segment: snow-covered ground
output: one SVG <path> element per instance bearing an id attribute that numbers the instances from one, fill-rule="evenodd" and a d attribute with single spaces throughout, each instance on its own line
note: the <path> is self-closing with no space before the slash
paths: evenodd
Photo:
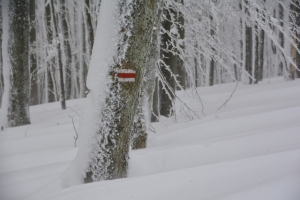
<path id="1" fill-rule="evenodd" d="M 160 123 L 152 123 L 155 132 L 150 132 L 147 149 L 130 151 L 129 178 L 75 186 L 47 194 L 44 186 L 64 173 L 76 155 L 77 149 L 74 145 L 74 130 L 71 117 L 73 117 L 76 127 L 79 120 L 80 108 L 84 104 L 84 99 L 67 101 L 67 110 L 60 110 L 60 104 L 56 103 L 34 106 L 30 108 L 32 125 L 10 128 L 0 132 L 0 200 L 19 199 L 38 199 L 57 200 L 123 199 L 172 200 L 178 199 L 187 200 L 193 199 L 202 200 L 212 199 L 225 200 L 300 200 L 300 80 L 285 82 L 280 77 L 262 82 L 258 85 L 239 85 L 229 102 L 219 110 L 218 109 L 230 96 L 236 85 L 235 83 L 199 88 L 199 93 L 202 99 L 204 107 L 204 116 L 199 102 L 194 102 L 192 97 L 182 93 L 178 94 L 202 118 L 189 121 L 178 111 L 176 123 L 171 119 L 162 119 Z"/>

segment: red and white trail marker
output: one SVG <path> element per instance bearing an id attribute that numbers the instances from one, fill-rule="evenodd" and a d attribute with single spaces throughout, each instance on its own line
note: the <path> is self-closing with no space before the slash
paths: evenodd
<path id="1" fill-rule="evenodd" d="M 118 74 L 118 78 L 119 82 L 135 82 L 136 74 L 136 72 L 134 70 L 130 69 L 119 69 Z"/>

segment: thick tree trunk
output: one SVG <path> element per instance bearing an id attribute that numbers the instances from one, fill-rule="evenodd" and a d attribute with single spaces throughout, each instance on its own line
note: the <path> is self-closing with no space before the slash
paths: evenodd
<path id="1" fill-rule="evenodd" d="M 175 94 L 176 84 L 175 80 L 173 76 L 177 74 L 177 63 L 178 59 L 176 55 L 171 52 L 162 51 L 165 49 L 169 51 L 172 49 L 172 45 L 170 43 L 171 39 L 169 35 L 166 33 L 161 36 L 161 58 L 166 65 L 169 66 L 169 71 L 165 66 L 161 66 L 161 71 L 164 78 L 168 86 L 167 85 L 165 89 L 160 88 L 161 93 L 160 98 L 160 106 L 161 104 L 160 111 L 160 115 L 162 115 L 166 117 L 168 117 L 174 114 L 173 107 L 174 102 L 175 98 Z M 163 28 L 168 31 L 172 30 L 171 29 L 172 24 L 171 19 L 171 15 L 173 15 L 175 19 L 177 14 L 173 9 L 170 9 L 171 14 L 167 9 L 163 11 L 166 16 L 167 20 L 165 20 L 162 24 Z"/>
<path id="2" fill-rule="evenodd" d="M 121 27 L 118 38 L 122 41 L 119 45 L 118 51 L 113 59 L 115 63 L 110 67 L 110 73 L 113 79 L 109 85 L 106 94 L 106 101 L 99 105 L 100 117 L 101 121 L 98 125 L 95 142 L 90 156 L 90 166 L 86 175 L 85 182 L 116 179 L 117 178 L 122 178 L 127 176 L 128 160 L 128 154 L 130 146 L 130 138 L 133 128 L 134 118 L 142 88 L 144 75 L 147 70 L 147 57 L 151 43 L 151 35 L 157 16 L 158 0 L 135 0 L 128 5 L 132 7 L 132 11 L 130 15 L 126 15 L 127 22 L 132 23 L 130 26 L 125 22 Z M 121 69 L 129 69 L 136 72 L 135 82 L 121 82 L 118 76 Z M 121 12 L 128 13 L 125 8 L 129 3 L 124 0 L 119 0 L 118 5 Z M 92 88 L 91 94 L 102 96 L 93 90 L 97 88 Z M 115 61 L 122 55 L 126 56 L 121 61 Z M 127 40 L 128 39 L 128 45 L 123 46 L 122 42 Z M 127 38 L 127 31 L 131 31 L 131 36 Z M 149 73 L 153 73 L 154 67 L 151 67 Z M 103 5 L 110 5 L 105 3 Z"/>
<path id="3" fill-rule="evenodd" d="M 28 18 L 29 4 L 28 0 L 10 0 L 8 9 L 10 22 L 9 25 L 9 31 L 8 48 L 4 51 L 8 51 L 9 61 L 11 66 L 10 85 L 9 97 L 8 118 L 8 126 L 11 127 L 28 124 L 30 124 L 29 108 L 30 90 L 29 58 L 29 20 Z"/>

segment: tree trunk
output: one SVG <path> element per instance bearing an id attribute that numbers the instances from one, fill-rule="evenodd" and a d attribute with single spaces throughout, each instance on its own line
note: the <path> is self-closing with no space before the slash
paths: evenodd
<path id="1" fill-rule="evenodd" d="M 64 86 L 63 75 L 63 69 L 61 55 L 61 45 L 59 39 L 56 17 L 55 18 L 54 5 L 53 0 L 51 0 L 52 12 L 53 21 L 54 25 L 54 29 L 56 37 L 56 46 L 58 57 L 59 77 L 60 75 L 60 97 L 61 107 L 62 109 L 66 109 L 65 94 Z"/>
<path id="2" fill-rule="evenodd" d="M 72 71 L 71 73 L 72 65 L 72 60 L 71 49 L 69 39 L 70 41 L 69 34 L 69 30 L 67 16 L 67 11 L 66 4 L 65 0 L 61 0 L 61 11 L 62 29 L 64 39 L 63 42 L 63 48 L 65 52 L 65 57 L 64 64 L 65 72 L 66 72 L 64 80 L 65 97 L 66 99 L 70 99 L 71 91 L 71 77 Z"/>
<path id="3" fill-rule="evenodd" d="M 10 66 L 3 66 L 6 67 L 11 67 L 10 82 L 9 97 L 8 116 L 8 126 L 11 127 L 28 124 L 30 124 L 29 107 L 30 82 L 29 65 L 29 40 L 29 18 L 28 20 L 29 3 L 28 1 L 20 0 L 10 0 L 7 10 L 8 8 L 9 27 L 3 27 L 9 29 L 9 34 L 7 49 L 2 50 L 8 52 L 8 58 L 6 58 L 6 65 L 8 61 Z"/>
<path id="4" fill-rule="evenodd" d="M 169 67 L 169 71 L 166 66 L 161 66 L 161 70 L 164 80 L 169 87 L 167 85 L 165 89 L 162 88 L 160 89 L 161 93 L 160 98 L 161 96 L 160 103 L 161 107 L 160 108 L 160 115 L 162 115 L 166 117 L 169 117 L 174 114 L 173 106 L 175 98 L 175 93 L 176 85 L 175 80 L 173 76 L 177 74 L 177 56 L 171 52 L 167 52 L 163 49 L 170 51 L 172 49 L 172 45 L 170 43 L 171 37 L 166 33 L 161 36 L 161 58 L 165 64 Z M 170 31 L 172 27 L 171 16 L 173 14 L 175 19 L 176 17 L 176 13 L 173 9 L 169 9 L 171 13 L 169 13 L 169 11 L 164 9 L 163 13 L 166 15 L 167 20 L 165 20 L 162 24 L 163 28 L 168 31 Z"/>
<path id="5" fill-rule="evenodd" d="M 90 10 L 90 0 L 85 0 L 84 10 L 85 10 L 86 19 L 86 23 L 88 34 L 89 51 L 90 56 L 92 55 L 92 51 L 94 42 L 94 33 L 92 24 L 92 20 Z"/>
<path id="6" fill-rule="evenodd" d="M 213 58 L 213 57 L 212 55 L 210 62 L 209 78 L 209 86 L 213 86 L 214 84 L 214 76 L 215 66 L 215 62 Z M 210 26 L 211 26 L 210 30 L 210 33 L 211 37 L 214 37 L 214 30 L 212 26 L 213 17 L 210 14 L 210 23 L 211 21 Z M 212 48 L 213 53 L 215 51 L 213 47 Z"/>
<path id="7" fill-rule="evenodd" d="M 297 29 L 299 26 L 300 28 L 300 7 L 299 9 L 300 4 L 299 1 L 293 1 L 291 5 L 291 12 L 293 12 L 292 15 L 296 21 L 295 27 L 293 27 L 295 36 L 292 37 L 292 38 L 295 43 L 297 47 L 296 49 L 292 44 L 291 49 L 291 56 L 294 62 L 299 69 L 300 69 L 300 55 L 297 50 L 297 48 L 300 49 L 299 41 L 297 41 L 297 38 L 300 39 L 299 37 L 300 35 L 300 31 L 298 34 Z M 299 70 L 297 71 L 295 66 L 292 64 L 290 64 L 290 76 L 292 80 L 294 80 L 297 73 L 297 77 L 300 78 L 300 72 Z M 294 5 L 295 3 L 296 5 L 296 6 Z M 295 13 L 297 14 L 294 14 Z"/>
<path id="8" fill-rule="evenodd" d="M 36 17 L 35 10 L 35 0 L 29 0 L 29 9 L 30 29 L 30 50 L 31 48 L 30 55 L 30 75 L 31 79 L 30 86 L 31 86 L 30 93 L 30 105 L 35 105 L 39 104 L 39 96 L 37 79 L 38 79 L 36 53 L 36 37 L 35 18 Z"/>
<path id="9" fill-rule="evenodd" d="M 264 48 L 265 38 L 265 34 L 264 30 L 260 30 L 260 43 L 259 48 L 260 46 L 259 53 L 259 60 L 258 77 L 257 76 L 258 80 L 258 81 L 262 81 L 263 79 L 263 75 L 264 59 L 264 54 L 265 50 Z M 263 15 L 263 17 L 262 21 L 265 22 L 265 15 Z M 264 4 L 265 2 L 265 0 L 264 0 Z M 264 8 L 265 10 L 265 7 Z"/>
<path id="10" fill-rule="evenodd" d="M 118 35 L 120 39 L 117 52 L 113 57 L 115 63 L 109 66 L 112 81 L 105 90 L 106 99 L 103 103 L 97 104 L 99 109 L 99 114 L 96 122 L 98 127 L 90 156 L 90 165 L 86 175 L 85 182 L 116 179 L 117 178 L 123 178 L 127 176 L 128 160 L 128 155 L 130 144 L 130 138 L 133 128 L 134 118 L 142 88 L 144 75 L 147 70 L 147 57 L 151 43 L 151 35 L 157 16 L 158 0 L 135 0 L 130 3 L 123 0 L 119 0 L 117 5 L 121 13 L 125 13 L 127 19 L 121 26 Z M 118 76 L 124 69 L 136 71 L 135 82 L 123 82 Z M 91 88 L 91 94 L 96 95 L 95 99 L 104 97 L 96 91 L 97 87 L 95 86 Z M 130 15 L 126 15 L 128 7 L 132 6 L 132 11 Z M 109 5 L 108 1 L 102 1 L 102 6 Z M 151 67 L 149 73 L 153 74 L 154 67 Z M 127 33 L 130 29 L 131 35 L 129 38 Z M 127 40 L 129 45 L 123 42 Z M 117 61 L 118 57 L 122 60 Z M 106 8 L 102 7 L 101 11 Z M 101 26 L 101 23 L 97 25 Z"/>
<path id="11" fill-rule="evenodd" d="M 255 24 L 255 31 L 257 31 L 257 33 L 255 35 L 255 57 L 254 72 L 254 77 L 255 79 L 254 84 L 258 84 L 259 78 L 259 43 L 258 28 L 257 21 Z"/>
<path id="12" fill-rule="evenodd" d="M 299 31 L 300 23 L 300 2 L 296 0 L 295 3 L 297 6 L 297 8 L 295 9 L 298 14 L 296 17 L 296 26 L 298 27 L 298 31 L 296 35 L 297 39 L 298 39 L 297 44 L 297 48 L 300 49 L 300 29 Z M 296 60 L 296 64 L 298 68 L 297 73 L 297 77 L 300 78 L 300 53 L 297 53 Z"/>
<path id="13" fill-rule="evenodd" d="M 47 61 L 47 74 L 46 72 L 47 78 L 47 98 L 46 102 L 53 102 L 57 100 L 55 97 L 54 90 L 55 90 L 55 86 L 53 83 L 51 74 L 54 74 L 55 72 L 55 68 L 53 68 L 54 59 L 53 58 Z M 50 49 L 50 47 L 49 47 L 52 43 L 53 38 L 53 34 L 51 24 L 51 10 L 50 3 L 48 3 L 45 8 L 46 28 L 48 46 L 46 52 L 47 52 L 47 56 L 51 56 L 49 55 Z M 45 0 L 45 3 L 47 3 L 47 0 Z"/>
<path id="14" fill-rule="evenodd" d="M 284 72 L 286 64 L 283 59 L 284 59 L 284 56 L 282 52 L 280 52 L 279 55 L 279 70 L 280 70 L 278 75 L 283 75 L 287 78 L 285 73 Z M 280 3 L 278 3 L 278 10 L 279 24 L 282 28 L 283 32 L 284 26 L 284 9 Z M 281 30 L 278 30 L 279 34 L 279 41 L 280 45 L 284 50 L 285 38 L 284 40 L 284 35 Z"/>
<path id="15" fill-rule="evenodd" d="M 177 68 L 178 80 L 180 84 L 185 91 L 186 88 L 186 72 L 184 64 L 184 60 L 181 60 L 183 59 L 179 57 L 181 56 L 176 56 L 178 57 L 177 64 Z M 179 12 L 178 15 L 178 24 L 179 22 L 178 30 L 180 42 L 180 44 L 179 44 L 182 50 L 186 49 L 185 48 L 184 40 L 185 38 L 184 20 L 184 18 L 183 14 Z M 184 5 L 184 0 L 179 0 L 177 1 Z M 178 85 L 177 88 L 177 90 L 179 90 L 181 89 Z"/>
<path id="16" fill-rule="evenodd" d="M 253 49 L 252 51 L 253 45 L 252 47 L 253 43 L 252 35 L 253 35 L 252 31 L 252 27 L 247 25 L 246 24 L 245 31 L 245 35 L 246 33 L 245 40 L 246 51 L 245 60 L 245 69 L 248 73 L 251 77 L 252 75 L 252 67 Z M 253 78 L 249 77 L 249 84 L 252 84 L 252 79 Z M 245 13 L 249 14 L 249 12 L 247 8 L 245 8 Z M 246 0 L 247 4 L 249 2 Z"/>

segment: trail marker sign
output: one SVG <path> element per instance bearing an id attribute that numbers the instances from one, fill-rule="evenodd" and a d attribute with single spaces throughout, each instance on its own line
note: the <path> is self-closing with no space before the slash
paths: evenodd
<path id="1" fill-rule="evenodd" d="M 119 69 L 118 72 L 118 78 L 119 82 L 135 82 L 136 74 L 136 72 L 134 70 L 130 69 Z"/>

